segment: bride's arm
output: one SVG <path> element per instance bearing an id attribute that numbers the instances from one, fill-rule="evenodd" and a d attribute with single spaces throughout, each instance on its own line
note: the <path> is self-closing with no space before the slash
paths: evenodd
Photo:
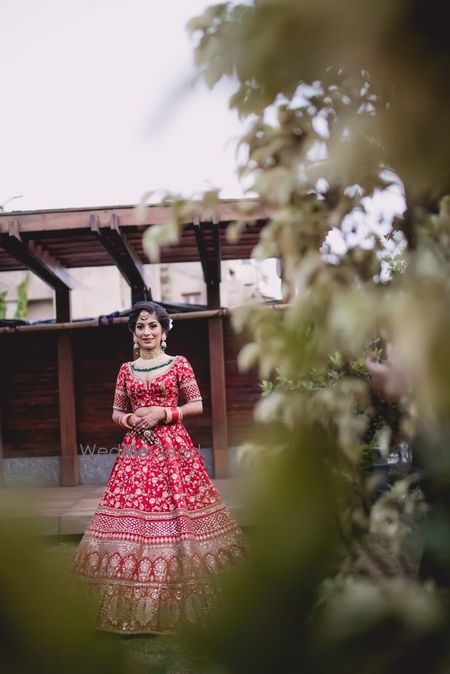
<path id="1" fill-rule="evenodd" d="M 156 419 L 161 422 L 165 422 L 165 407 L 155 406 L 145 406 L 139 408 L 134 411 L 134 415 L 140 418 L 144 418 L 150 415 L 152 422 Z M 202 414 L 203 410 L 202 400 L 187 402 L 186 404 L 179 406 L 182 412 L 183 418 L 190 416 L 194 416 Z"/>
<path id="2" fill-rule="evenodd" d="M 193 401 L 180 406 L 183 413 L 183 418 L 189 416 L 193 416 L 202 414 L 203 408 L 202 401 Z M 139 417 L 144 417 L 148 414 L 156 410 L 164 410 L 164 407 L 152 406 L 144 406 L 146 407 L 141 407 L 135 410 L 134 414 Z M 165 414 L 162 418 L 164 419 Z"/>
<path id="3" fill-rule="evenodd" d="M 202 400 L 188 402 L 185 404 L 180 406 L 183 414 L 183 418 L 190 416 L 195 416 L 199 415 L 203 413 L 203 409 Z"/>
<path id="4" fill-rule="evenodd" d="M 134 412 L 134 414 L 140 418 L 144 417 L 151 413 L 153 413 L 157 410 L 161 410 L 162 417 L 160 418 L 164 419 L 165 418 L 164 407 L 158 406 L 142 406 L 144 407 L 137 408 Z"/>
<path id="5" fill-rule="evenodd" d="M 113 409 L 112 420 L 113 418 L 114 423 L 119 424 L 120 418 L 126 413 L 122 411 L 115 409 Z M 136 417 L 136 412 L 135 413 L 134 411 L 132 415 L 128 417 L 128 421 L 129 425 L 134 426 L 135 424 L 138 420 Z"/>

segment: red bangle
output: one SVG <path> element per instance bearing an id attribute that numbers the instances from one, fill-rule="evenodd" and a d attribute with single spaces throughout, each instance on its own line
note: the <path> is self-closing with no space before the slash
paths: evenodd
<path id="1" fill-rule="evenodd" d="M 171 408 L 172 416 L 172 421 L 173 423 L 177 423 L 179 421 L 180 413 L 179 415 L 179 410 L 176 406 L 175 408 Z"/>

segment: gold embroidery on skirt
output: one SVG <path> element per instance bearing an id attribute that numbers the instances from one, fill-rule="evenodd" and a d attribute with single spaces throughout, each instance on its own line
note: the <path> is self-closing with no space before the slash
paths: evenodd
<path id="1" fill-rule="evenodd" d="M 248 543 L 242 531 L 237 527 L 233 530 L 207 540 L 188 540 L 156 545 L 134 541 L 105 539 L 86 534 L 80 544 L 71 569 L 94 595 L 99 606 L 97 624 L 100 629 L 124 633 L 176 633 L 184 623 L 204 624 L 220 602 L 220 590 L 219 577 L 222 572 L 241 567 L 248 554 Z"/>

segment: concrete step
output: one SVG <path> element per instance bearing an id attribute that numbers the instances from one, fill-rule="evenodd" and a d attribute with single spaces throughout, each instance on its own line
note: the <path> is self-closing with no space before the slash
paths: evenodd
<path id="1" fill-rule="evenodd" d="M 39 535 L 62 535 L 83 534 L 90 519 L 104 494 L 105 486 L 91 485 L 82 485 L 74 487 L 0 488 L 0 518 L 15 518 L 32 527 L 34 532 Z M 223 499 L 241 526 L 248 526 L 250 522 L 240 494 L 241 485 L 239 480 L 234 478 L 212 480 Z"/>

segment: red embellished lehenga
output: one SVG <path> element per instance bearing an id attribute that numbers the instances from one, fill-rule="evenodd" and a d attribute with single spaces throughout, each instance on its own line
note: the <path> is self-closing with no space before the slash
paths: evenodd
<path id="1" fill-rule="evenodd" d="M 126 432 L 104 494 L 79 545 L 72 567 L 77 577 L 95 591 L 99 604 L 97 624 L 100 629 L 123 633 L 174 633 L 184 622 L 205 623 L 220 598 L 220 587 L 216 582 L 221 571 L 238 567 L 244 562 L 248 552 L 248 545 L 243 533 L 208 476 L 204 464 L 183 424 L 178 422 L 170 425 L 160 425 L 142 433 Z M 126 411 L 129 402 L 133 411 L 144 406 L 176 406 L 180 395 L 187 402 L 202 399 L 190 363 L 182 356 L 176 356 L 167 370 L 147 383 L 137 378 L 132 371 L 130 363 L 123 363 L 118 374 L 113 408 Z"/>

